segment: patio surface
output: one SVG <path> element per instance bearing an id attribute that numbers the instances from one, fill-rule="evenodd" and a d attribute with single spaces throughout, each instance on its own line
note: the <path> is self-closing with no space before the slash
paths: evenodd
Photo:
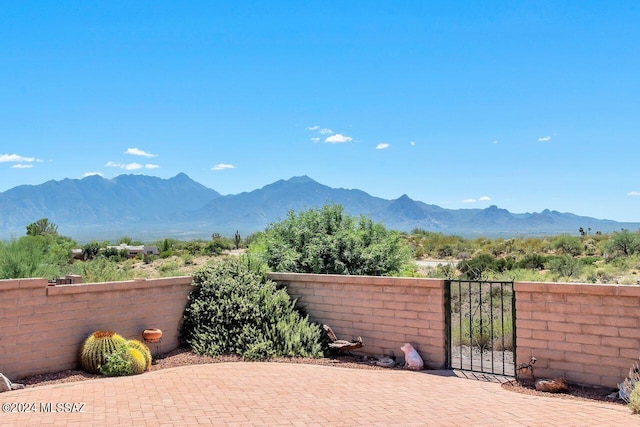
<path id="1" fill-rule="evenodd" d="M 626 406 L 525 395 L 502 389 L 499 383 L 465 379 L 433 371 L 413 372 L 401 370 L 368 370 L 285 363 L 219 363 L 206 365 L 197 365 L 153 371 L 139 376 L 99 379 L 43 386 L 0 394 L 3 411 L 0 415 L 0 425 L 97 426 L 146 426 L 243 425 L 272 426 L 276 425 L 385 426 L 393 425 L 470 426 L 484 425 L 527 426 L 615 426 L 640 425 L 640 416 L 632 415 Z M 5 413 L 8 404 L 13 404 L 15 412 L 18 404 L 28 404 L 36 413 Z M 72 413 L 56 412 L 57 408 L 83 411 Z M 43 412 L 49 402 L 52 412 Z"/>

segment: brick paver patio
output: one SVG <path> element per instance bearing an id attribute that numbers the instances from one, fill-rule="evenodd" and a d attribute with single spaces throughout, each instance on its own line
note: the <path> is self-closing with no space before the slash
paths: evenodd
<path id="1" fill-rule="evenodd" d="M 35 404 L 36 413 L 0 413 L 0 425 L 109 426 L 261 425 L 384 426 L 390 425 L 477 426 L 619 426 L 640 425 L 640 416 L 631 415 L 627 408 L 620 405 L 524 395 L 502 389 L 500 384 L 439 375 L 428 371 L 414 372 L 399 370 L 367 370 L 297 364 L 259 363 L 220 363 L 207 365 L 198 365 L 155 371 L 138 376 L 101 379 L 32 388 L 0 394 L 0 403 L 6 411 L 6 404 Z M 80 413 L 55 413 L 59 403 L 77 404 L 84 404 Z M 52 412 L 42 412 L 49 402 Z"/>

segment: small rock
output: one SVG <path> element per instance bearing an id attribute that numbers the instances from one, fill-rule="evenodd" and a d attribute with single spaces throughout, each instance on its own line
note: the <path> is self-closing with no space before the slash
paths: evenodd
<path id="1" fill-rule="evenodd" d="M 0 374 L 0 392 L 5 392 L 11 390 L 11 381 L 2 374 Z"/>
<path id="2" fill-rule="evenodd" d="M 607 394 L 607 399 L 612 400 L 616 400 L 620 399 L 621 400 L 622 398 L 619 391 L 615 391 L 608 395 Z"/>
<path id="3" fill-rule="evenodd" d="M 568 384 L 566 378 L 561 377 L 550 380 L 548 379 L 540 379 L 535 382 L 535 386 L 536 390 L 545 392 L 558 393 L 564 392 L 568 391 Z"/>
<path id="4" fill-rule="evenodd" d="M 376 361 L 376 365 L 383 367 L 390 368 L 395 367 L 396 363 L 391 357 L 385 356 Z"/>
<path id="5" fill-rule="evenodd" d="M 4 375 L 0 373 L 0 392 L 5 392 L 11 390 L 12 390 L 22 389 L 26 387 L 22 384 L 13 383 Z"/>

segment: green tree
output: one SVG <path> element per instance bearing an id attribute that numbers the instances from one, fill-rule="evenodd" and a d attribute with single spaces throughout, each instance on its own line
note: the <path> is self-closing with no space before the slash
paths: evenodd
<path id="1" fill-rule="evenodd" d="M 231 250 L 233 248 L 233 244 L 231 240 L 227 237 L 223 237 L 217 233 L 212 234 L 213 239 L 205 245 L 205 249 L 209 254 L 214 255 L 220 255 L 223 251 L 227 250 Z"/>
<path id="2" fill-rule="evenodd" d="M 411 259 L 411 250 L 409 246 L 398 232 L 387 230 L 382 224 L 376 223 L 364 216 L 357 218 L 347 215 L 341 205 L 327 205 L 319 209 L 312 209 L 296 214 L 290 210 L 286 219 L 278 223 L 271 224 L 250 246 L 250 253 L 257 253 L 263 258 L 271 269 L 278 271 L 309 273 L 364 275 L 385 274 L 397 274 Z"/>
<path id="3" fill-rule="evenodd" d="M 487 254 L 482 254 L 469 260 L 465 260 L 459 263 L 457 267 L 460 272 L 469 280 L 482 280 L 487 272 L 495 272 L 502 271 L 503 267 L 498 262 L 498 260 L 491 255 Z"/>
<path id="4" fill-rule="evenodd" d="M 556 257 L 549 261 L 548 266 L 552 273 L 556 274 L 562 277 L 568 278 L 579 275 L 582 270 L 584 264 L 578 259 L 575 259 L 567 254 L 562 256 Z"/>
<path id="5" fill-rule="evenodd" d="M 26 226 L 26 234 L 30 236 L 58 235 L 57 228 L 58 228 L 56 224 L 49 222 L 48 218 L 42 218 Z"/>
<path id="6" fill-rule="evenodd" d="M 575 236 L 565 235 L 561 235 L 555 239 L 553 243 L 553 247 L 561 253 L 573 256 L 581 255 L 583 248 L 583 244 L 580 238 Z"/>
<path id="7" fill-rule="evenodd" d="M 640 252 L 640 233 L 633 233 L 626 229 L 623 229 L 619 232 L 614 232 L 608 242 L 607 246 L 614 254 L 618 254 L 626 256 L 631 255 L 637 252 Z"/>
<path id="8" fill-rule="evenodd" d="M 75 242 L 64 236 L 41 235 L 35 236 L 28 235 L 0 246 L 0 279 L 40 277 L 51 278 L 63 275 L 68 264 L 70 251 Z"/>
<path id="9" fill-rule="evenodd" d="M 82 247 L 83 257 L 85 260 L 89 260 L 93 259 L 98 256 L 102 248 L 107 246 L 97 241 L 93 241 L 86 244 Z"/>
<path id="10" fill-rule="evenodd" d="M 119 245 L 123 243 L 127 245 L 132 245 L 133 243 L 133 241 L 131 237 L 126 235 L 121 237 L 120 237 L 117 242 L 116 245 Z"/>

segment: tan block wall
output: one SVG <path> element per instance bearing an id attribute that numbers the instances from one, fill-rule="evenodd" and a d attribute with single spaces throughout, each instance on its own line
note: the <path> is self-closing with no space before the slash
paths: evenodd
<path id="1" fill-rule="evenodd" d="M 521 283 L 515 283 L 516 303 L 517 363 L 527 362 L 532 354 L 537 358 L 534 371 L 537 377 L 551 377 L 564 376 L 573 383 L 614 387 L 626 377 L 631 366 L 640 356 L 640 286 L 551 283 Z"/>
<path id="2" fill-rule="evenodd" d="M 426 365 L 431 368 L 441 368 L 445 366 L 444 282 L 440 280 L 429 279 L 302 274 L 282 273 L 270 273 L 269 277 L 273 280 L 286 285 L 289 294 L 298 299 L 300 305 L 304 307 L 312 321 L 328 324 L 340 339 L 351 339 L 358 336 L 362 337 L 365 346 L 358 352 L 370 355 L 393 354 L 397 356 L 403 356 L 400 346 L 406 342 L 411 342 L 424 359 Z"/>
<path id="3" fill-rule="evenodd" d="M 191 276 L 147 280 L 143 279 L 123 282 L 48 286 L 47 279 L 0 280 L 0 371 L 13 380 L 29 375 L 77 368 L 77 354 L 82 343 L 89 334 L 97 330 L 113 330 L 128 338 L 142 339 L 141 333 L 146 328 L 155 327 L 163 330 L 162 353 L 178 347 L 178 325 L 183 314 L 191 287 Z"/>

